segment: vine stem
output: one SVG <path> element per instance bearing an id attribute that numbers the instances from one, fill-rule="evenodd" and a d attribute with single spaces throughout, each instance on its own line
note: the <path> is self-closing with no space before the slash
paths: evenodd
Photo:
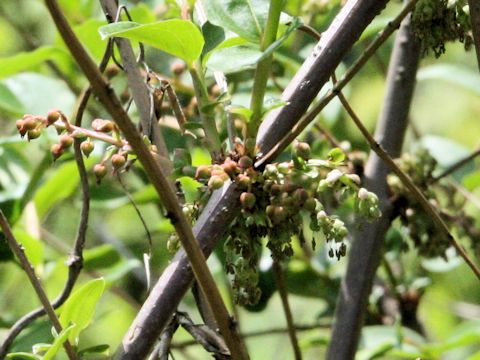
<path id="1" fill-rule="evenodd" d="M 252 115 L 248 124 L 247 137 L 255 138 L 262 116 L 264 97 L 265 95 L 267 82 L 270 74 L 271 65 L 273 60 L 273 54 L 271 54 L 259 62 L 256 68 L 250 106 L 252 111 Z M 276 40 L 280 17 L 284 2 L 283 0 L 271 0 L 267 19 L 265 31 L 262 38 L 260 50 L 264 51 Z"/>
<path id="2" fill-rule="evenodd" d="M 217 130 L 214 117 L 211 110 L 206 110 L 206 108 L 210 102 L 201 67 L 202 66 L 198 63 L 193 66 L 189 67 L 189 72 L 191 76 L 194 89 L 198 104 L 198 107 L 204 130 L 208 148 L 211 152 L 213 160 L 217 158 L 221 151 L 221 146 L 220 137 Z"/>
<path id="3" fill-rule="evenodd" d="M 410 0 L 404 7 L 394 20 L 388 23 L 386 27 L 382 30 L 375 40 L 367 47 L 363 53 L 324 97 L 311 108 L 291 129 L 284 137 L 255 163 L 255 167 L 260 167 L 271 161 L 277 156 L 304 130 L 307 125 L 313 121 L 320 112 L 349 82 L 363 67 L 370 58 L 378 49 L 400 25 L 403 19 L 411 12 L 418 0 Z"/>
<path id="4" fill-rule="evenodd" d="M 275 277 L 275 279 L 280 296 L 287 323 L 288 332 L 293 349 L 295 360 L 302 360 L 302 354 L 299 345 L 295 327 L 291 310 L 288 299 L 288 293 L 285 282 L 285 279 L 282 266 L 278 261 L 273 261 L 273 270 Z"/>
<path id="5" fill-rule="evenodd" d="M 440 174 L 436 176 L 432 179 L 431 183 L 435 183 L 439 181 L 441 179 L 445 177 L 450 175 L 470 162 L 480 155 L 480 147 L 473 152 L 469 155 L 455 163 L 446 169 Z"/>
<path id="6" fill-rule="evenodd" d="M 56 0 L 44 0 L 60 34 L 75 60 L 86 76 L 92 88 L 93 92 L 112 116 L 137 156 L 150 180 L 163 202 L 168 212 L 167 215 L 170 219 L 177 233 L 190 262 L 194 274 L 212 309 L 216 309 L 214 313 L 221 332 L 231 352 L 233 359 L 247 359 L 248 355 L 245 347 L 233 325 L 227 310 L 212 275 L 209 270 L 203 253 L 193 234 L 192 229 L 180 206 L 174 189 L 164 171 L 153 157 L 136 128 L 123 108 L 119 100 L 90 57 L 74 33 L 58 4 Z M 122 351 L 116 356 L 121 359 L 134 359 L 142 358 L 141 356 L 128 354 L 129 344 L 138 337 L 143 335 L 142 331 L 153 331 L 149 329 L 138 328 L 134 323 L 128 332 L 127 341 L 123 342 Z M 144 352 L 151 349 L 143 349 Z"/>
<path id="7" fill-rule="evenodd" d="M 448 240 L 457 251 L 480 281 L 480 270 L 469 257 L 465 250 L 457 241 L 450 232 L 447 225 L 422 192 L 414 183 L 408 174 L 401 170 L 399 167 L 383 148 L 373 137 L 366 128 L 360 119 L 349 104 L 342 92 L 338 92 L 338 97 L 347 112 L 358 129 L 369 144 L 371 148 L 401 180 L 424 210 L 431 218 L 431 219 L 437 228 Z M 335 76 L 333 75 L 334 82 L 336 82 Z"/>
<path id="8" fill-rule="evenodd" d="M 10 248 L 17 258 L 28 277 L 40 301 L 52 323 L 55 330 L 59 335 L 63 329 L 53 307 L 48 298 L 40 282 L 35 273 L 33 267 L 26 256 L 22 246 L 16 239 L 14 236 L 7 220 L 1 209 L 0 210 L 0 226 L 5 236 L 5 238 Z M 67 340 L 63 345 L 70 360 L 74 360 L 78 359 L 76 354 L 72 346 Z"/>

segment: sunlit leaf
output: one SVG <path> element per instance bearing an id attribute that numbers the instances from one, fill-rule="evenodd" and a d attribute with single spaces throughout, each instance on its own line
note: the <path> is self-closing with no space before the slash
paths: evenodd
<path id="1" fill-rule="evenodd" d="M 110 37 L 122 37 L 141 42 L 154 47 L 185 60 L 188 64 L 192 64 L 200 55 L 203 48 L 204 42 L 203 36 L 197 26 L 190 21 L 174 19 L 144 25 L 134 22 L 120 22 L 109 24 L 98 29 L 103 39 Z"/>
<path id="2" fill-rule="evenodd" d="M 42 360 L 49 360 L 53 359 L 60 349 L 65 342 L 77 327 L 78 326 L 74 324 L 64 328 L 61 333 L 57 336 L 52 344 L 52 345 L 44 356 L 43 356 Z"/>
<path id="3" fill-rule="evenodd" d="M 105 280 L 101 278 L 99 279 L 95 279 L 90 281 L 72 293 L 61 309 L 60 322 L 63 327 L 69 326 L 71 323 L 76 325 L 68 337 L 71 342 L 75 344 L 78 342 L 78 337 L 81 331 L 87 327 L 92 321 L 97 303 L 102 295 L 105 287 Z"/>

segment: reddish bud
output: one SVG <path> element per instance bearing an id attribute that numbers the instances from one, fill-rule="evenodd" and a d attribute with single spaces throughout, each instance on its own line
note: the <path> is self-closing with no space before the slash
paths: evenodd
<path id="1" fill-rule="evenodd" d="M 236 179 L 239 189 L 246 189 L 250 186 L 251 182 L 251 180 L 249 176 L 243 174 L 239 174 Z"/>
<path id="2" fill-rule="evenodd" d="M 211 167 L 206 165 L 202 165 L 197 168 L 195 176 L 195 179 L 205 179 L 210 177 L 211 175 Z"/>
<path id="3" fill-rule="evenodd" d="M 99 184 L 101 180 L 107 173 L 107 169 L 105 165 L 100 163 L 98 164 L 96 164 L 93 169 L 93 172 L 97 180 L 97 184 Z"/>
<path id="4" fill-rule="evenodd" d="M 42 132 L 38 129 L 31 129 L 33 130 L 29 130 L 27 134 L 27 137 L 29 141 L 37 138 L 40 137 L 41 133 Z"/>
<path id="5" fill-rule="evenodd" d="M 24 117 L 23 122 L 23 129 L 27 131 L 35 129 L 37 127 L 38 123 L 36 118 L 32 116 L 27 116 L 29 117 Z"/>
<path id="6" fill-rule="evenodd" d="M 296 189 L 293 194 L 293 198 L 295 202 L 298 206 L 302 206 L 306 201 L 308 198 L 308 194 L 304 189 L 300 188 L 298 189 Z"/>
<path id="7" fill-rule="evenodd" d="M 117 170 L 121 168 L 125 165 L 126 161 L 126 157 L 124 155 L 118 154 L 114 154 L 111 158 L 111 162 L 114 169 Z"/>
<path id="8" fill-rule="evenodd" d="M 177 76 L 180 76 L 186 69 L 186 65 L 183 61 L 177 60 L 179 61 L 175 61 L 170 65 L 170 69 L 173 74 Z"/>
<path id="9" fill-rule="evenodd" d="M 58 110 L 54 109 L 55 110 L 50 110 L 47 114 L 47 124 L 50 125 L 57 121 L 60 117 L 60 113 Z"/>
<path id="10" fill-rule="evenodd" d="M 92 121 L 92 128 L 96 131 L 102 132 L 104 133 L 108 133 L 114 130 L 115 126 L 113 122 L 109 120 L 100 119 L 96 119 Z"/>
<path id="11" fill-rule="evenodd" d="M 236 162 L 232 160 L 228 160 L 223 164 L 221 165 L 223 170 L 229 175 L 232 176 L 234 176 L 237 170 L 237 166 L 238 166 Z"/>
<path id="12" fill-rule="evenodd" d="M 60 145 L 65 149 L 71 146 L 72 145 L 74 140 L 72 136 L 68 134 L 65 134 L 60 137 Z"/>
<path id="13" fill-rule="evenodd" d="M 220 188 L 223 186 L 224 182 L 224 180 L 219 176 L 212 176 L 209 180 L 208 182 L 208 186 L 211 190 L 215 190 Z"/>
<path id="14" fill-rule="evenodd" d="M 63 153 L 64 151 L 63 147 L 59 144 L 53 144 L 50 149 L 51 152 L 53 157 L 54 161 L 58 159 Z"/>
<path id="15" fill-rule="evenodd" d="M 254 207 L 256 200 L 256 198 L 254 194 L 249 192 L 243 192 L 240 196 L 240 200 L 241 204 L 244 209 L 250 209 Z"/>
<path id="16" fill-rule="evenodd" d="M 90 141 L 85 141 L 81 143 L 80 147 L 83 154 L 88 158 L 91 153 L 93 152 L 94 148 L 94 143 Z"/>
<path id="17" fill-rule="evenodd" d="M 242 156 L 239 160 L 238 164 L 241 168 L 246 169 L 252 166 L 253 166 L 253 161 L 250 157 L 246 156 Z"/>

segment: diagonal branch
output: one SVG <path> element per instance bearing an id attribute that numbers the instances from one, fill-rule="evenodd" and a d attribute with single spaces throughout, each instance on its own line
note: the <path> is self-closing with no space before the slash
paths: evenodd
<path id="1" fill-rule="evenodd" d="M 33 267 L 26 256 L 22 246 L 15 238 L 13 234 L 6 218 L 0 209 L 0 226 L 5 236 L 5 238 L 10 248 L 18 259 L 36 293 L 56 332 L 60 334 L 63 329 L 53 307 L 48 298 L 40 282 L 35 273 Z M 72 346 L 67 340 L 63 345 L 70 360 L 76 360 L 77 356 Z"/>
<path id="2" fill-rule="evenodd" d="M 129 350 L 131 354 L 144 354 L 145 348 L 150 349 L 159 337 L 162 331 L 169 322 L 180 301 L 192 283 L 193 277 L 186 255 L 182 249 L 175 257 L 172 262 L 165 270 L 142 307 L 130 328 L 142 329 L 143 337 L 138 337 L 129 343 Z M 342 26 L 338 26 L 338 20 L 334 22 L 324 35 L 328 38 L 332 37 L 343 41 L 331 47 L 336 57 L 325 51 L 318 52 L 318 47 L 311 56 L 314 61 L 310 60 L 302 71 L 302 75 L 293 80 L 289 91 L 302 92 L 304 84 L 302 76 L 306 82 L 305 74 L 315 74 L 315 80 L 310 81 L 312 84 L 322 79 L 323 83 L 316 83 L 315 87 L 321 88 L 327 81 L 332 72 L 359 37 L 361 33 L 381 8 L 380 3 L 385 5 L 387 0 L 349 0 L 339 18 L 343 21 Z M 227 183 L 223 189 L 215 191 L 194 227 L 194 233 L 206 256 L 210 255 L 218 241 L 225 233 L 229 224 L 234 218 L 239 206 L 239 192 L 234 183 Z M 275 143 L 266 143 L 267 139 L 273 135 L 278 139 L 283 138 L 299 120 L 302 113 L 285 114 L 277 112 L 275 116 L 270 118 L 268 124 L 262 125 L 261 130 L 257 138 L 257 143 L 263 143 L 262 152 L 267 153 Z M 280 126 L 275 120 L 278 116 L 279 122 L 288 121 L 290 124 Z M 127 334 L 123 341 L 129 341 L 130 334 Z M 365 14 L 365 9 L 376 10 Z M 311 99 L 302 101 L 313 101 L 314 94 Z M 293 87 L 297 87 L 297 91 L 293 91 Z M 305 109 L 310 104 L 306 102 Z M 317 73 L 324 74 L 320 77 Z M 292 96 L 291 102 L 295 101 Z"/>
<path id="3" fill-rule="evenodd" d="M 364 178 L 365 187 L 376 192 L 380 201 L 382 213 L 382 217 L 375 222 L 362 224 L 362 230 L 356 233 L 353 240 L 346 272 L 342 282 L 336 308 L 335 321 L 326 359 L 335 359 L 344 360 L 354 358 L 373 280 L 375 274 L 381 258 L 382 247 L 385 235 L 392 221 L 393 211 L 392 205 L 389 200 L 386 177 L 389 170 L 387 166 L 376 154 L 372 153 L 367 163 Z M 380 144 L 391 156 L 396 157 L 400 155 L 404 135 L 408 125 L 408 115 L 413 94 L 420 52 L 419 44 L 414 39 L 410 27 L 410 20 L 404 20 L 395 41 L 390 63 L 387 80 L 387 88 L 384 107 L 380 116 L 375 135 Z"/>
<path id="4" fill-rule="evenodd" d="M 44 0 L 54 22 L 67 47 L 87 78 L 92 88 L 93 92 L 113 118 L 137 156 L 152 184 L 159 195 L 167 211 L 167 215 L 175 228 L 192 268 L 194 274 L 211 307 L 216 309 L 215 313 L 217 322 L 234 359 L 246 359 L 248 356 L 242 342 L 231 323 L 228 312 L 223 302 L 218 289 L 206 263 L 204 255 L 180 206 L 174 189 L 164 170 L 153 156 L 115 94 L 81 44 L 69 25 L 56 0 Z M 143 331 L 151 331 L 142 327 L 133 326 L 129 330 L 128 334 L 122 346 L 119 357 L 123 359 L 145 358 L 153 344 L 148 348 L 144 348 L 141 355 L 132 355 L 129 351 L 131 343 L 143 337 Z"/>

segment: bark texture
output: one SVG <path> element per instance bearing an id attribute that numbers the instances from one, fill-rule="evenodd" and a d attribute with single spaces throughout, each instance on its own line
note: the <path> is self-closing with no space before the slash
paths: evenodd
<path id="1" fill-rule="evenodd" d="M 341 284 L 340 295 L 337 302 L 334 327 L 330 344 L 328 349 L 327 360 L 345 360 L 354 358 L 373 280 L 381 258 L 384 239 L 392 220 L 393 210 L 390 202 L 386 177 L 389 171 L 387 165 L 372 151 L 366 166 L 364 178 L 364 186 L 378 195 L 383 213 L 382 217 L 376 222 L 363 224 L 362 230 L 355 234 L 350 252 L 346 274 Z M 408 115 L 413 94 L 420 53 L 420 48 L 418 42 L 414 38 L 410 28 L 410 16 L 403 21 L 395 40 L 387 77 L 387 88 L 383 109 L 380 116 L 375 134 L 376 141 L 394 158 L 400 155 L 406 129 L 408 125 Z"/>

